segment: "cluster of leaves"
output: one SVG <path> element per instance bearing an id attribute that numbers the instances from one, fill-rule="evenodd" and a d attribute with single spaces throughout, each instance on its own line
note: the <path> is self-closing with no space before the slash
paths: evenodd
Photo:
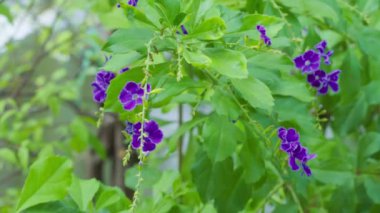
<path id="1" fill-rule="evenodd" d="M 356 211 L 377 212 L 380 207 L 380 155 L 380 86 L 379 42 L 380 30 L 380 6 L 377 0 L 344 1 L 340 0 L 296 0 L 240 1 L 204 0 L 140 0 L 136 8 L 123 4 L 121 8 L 116 8 L 116 1 L 110 1 L 115 14 L 123 13 L 127 19 L 121 29 L 116 30 L 109 38 L 103 49 L 113 57 L 101 68 L 116 73 L 127 65 L 130 71 L 118 75 L 111 81 L 104 106 L 104 111 L 118 114 L 121 121 L 137 121 L 136 112 L 126 112 L 117 99 L 127 81 L 143 81 L 147 57 L 151 58 L 149 82 L 160 92 L 149 96 L 148 110 L 159 109 L 164 113 L 177 108 L 190 107 L 191 119 L 187 121 L 180 121 L 180 126 L 173 135 L 168 135 L 155 152 L 151 153 L 142 171 L 144 192 L 140 196 L 136 212 L 185 212 L 189 211 L 210 212 L 254 212 L 271 209 L 277 212 L 313 211 L 324 212 Z M 114 198 L 110 205 L 101 204 L 104 185 L 92 180 L 80 180 L 72 174 L 70 161 L 62 157 L 48 157 L 40 153 L 41 158 L 31 168 L 19 200 L 18 211 L 30 207 L 36 211 L 53 206 L 69 206 L 70 211 L 98 211 L 100 206 L 114 213 L 129 205 L 129 201 L 123 197 L 117 189 L 111 190 Z M 332 69 L 342 69 L 339 95 L 320 97 L 309 87 L 303 75 L 294 69 L 292 58 L 311 48 L 324 38 L 335 52 L 332 61 Z M 277 126 L 295 127 L 300 131 L 302 143 L 319 156 L 309 164 L 314 174 L 310 178 L 289 171 L 285 154 L 280 151 L 276 131 Z M 179 170 L 167 170 L 160 172 L 158 167 L 176 152 L 180 152 Z M 258 23 L 266 26 L 268 35 L 273 40 L 270 48 L 264 46 L 255 27 Z M 131 188 L 135 188 L 137 168 L 133 167 L 126 172 L 125 184 Z M 48 186 L 41 184 L 41 180 L 48 176 L 41 175 L 41 170 L 52 176 Z M 188 35 L 177 34 L 182 24 L 187 28 Z M 162 119 L 161 124 L 173 123 L 170 119 Z M 10 129 L 15 135 L 20 136 L 15 128 Z M 40 186 L 42 194 L 34 193 Z M 112 26 L 120 28 L 120 22 Z M 186 146 L 181 147 L 186 137 Z"/>

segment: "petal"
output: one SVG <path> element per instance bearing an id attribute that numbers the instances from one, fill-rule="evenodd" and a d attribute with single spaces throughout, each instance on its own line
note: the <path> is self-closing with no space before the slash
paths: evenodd
<path id="1" fill-rule="evenodd" d="M 333 91 L 334 92 L 338 92 L 339 90 L 339 84 L 335 82 L 329 82 L 329 85 Z"/>
<path id="2" fill-rule="evenodd" d="M 134 124 L 133 128 L 134 132 L 133 134 L 138 135 L 142 134 L 141 133 L 141 122 L 137 122 L 139 123 Z"/>
<path id="3" fill-rule="evenodd" d="M 311 160 L 317 157 L 317 155 L 315 154 L 309 154 L 311 155 L 307 155 L 307 161 Z"/>
<path id="4" fill-rule="evenodd" d="M 152 120 L 151 121 L 145 122 L 144 125 L 144 131 L 148 133 L 149 134 L 159 129 L 159 126 L 156 121 Z"/>
<path id="5" fill-rule="evenodd" d="M 295 171 L 299 169 L 299 167 L 296 162 L 296 159 L 292 156 L 290 156 L 289 159 L 288 163 L 292 170 Z"/>
<path id="6" fill-rule="evenodd" d="M 143 144 L 143 152 L 149 152 L 153 151 L 156 147 L 156 146 L 155 144 L 151 142 L 145 141 Z"/>
<path id="7" fill-rule="evenodd" d="M 150 138 L 151 142 L 156 143 L 156 144 L 161 142 L 163 138 L 163 133 L 162 131 L 158 129 L 158 130 L 155 131 L 150 133 L 149 136 L 149 140 Z"/>
<path id="8" fill-rule="evenodd" d="M 295 64 L 296 68 L 301 70 L 303 67 L 305 63 L 304 59 L 303 58 L 301 54 L 300 56 L 298 56 L 295 58 L 293 60 Z"/>
<path id="9" fill-rule="evenodd" d="M 299 140 L 299 135 L 295 129 L 294 128 L 290 128 L 289 130 L 288 128 L 286 139 L 289 142 L 295 142 Z"/>
<path id="10" fill-rule="evenodd" d="M 310 83 L 314 83 L 312 82 L 316 81 L 315 75 L 314 74 L 310 74 L 308 75 L 307 76 L 307 81 Z"/>
<path id="11" fill-rule="evenodd" d="M 323 70 L 318 70 L 315 72 L 315 76 L 316 75 L 320 78 L 324 78 L 326 75 L 325 71 Z"/>
<path id="12" fill-rule="evenodd" d="M 142 105 L 143 103 L 143 101 L 141 97 L 139 97 L 134 101 L 136 101 L 136 105 Z"/>
<path id="13" fill-rule="evenodd" d="M 310 167 L 307 166 L 306 163 L 302 163 L 302 167 L 304 172 L 307 176 L 310 176 L 312 174 L 311 171 Z"/>
<path id="14" fill-rule="evenodd" d="M 128 91 L 124 90 L 123 89 L 120 93 L 119 97 L 119 101 L 123 104 L 128 102 L 132 100 L 132 96 Z"/>
<path id="15" fill-rule="evenodd" d="M 139 87 L 141 88 L 137 89 L 138 90 L 134 93 L 140 96 L 143 96 L 144 94 L 144 88 Z"/>
<path id="16" fill-rule="evenodd" d="M 306 62 L 306 60 L 311 60 L 313 58 L 314 54 L 316 54 L 313 50 L 309 50 L 305 52 L 303 56 L 303 58 Z"/>
<path id="17" fill-rule="evenodd" d="M 288 143 L 281 143 L 280 148 L 282 150 L 286 152 L 290 151 L 291 147 L 292 146 Z"/>
<path id="18" fill-rule="evenodd" d="M 320 67 L 320 62 L 318 61 L 315 62 L 310 64 L 310 69 L 311 71 L 315 71 L 319 69 Z"/>
<path id="19" fill-rule="evenodd" d="M 126 110 L 131 111 L 136 107 L 136 101 L 134 100 L 130 100 L 123 104 L 123 108 Z"/>
<path id="20" fill-rule="evenodd" d="M 104 91 L 100 90 L 99 91 L 94 93 L 93 96 L 93 100 L 98 103 L 100 103 L 104 102 L 106 97 L 106 93 Z"/>
<path id="21" fill-rule="evenodd" d="M 135 93 L 139 88 L 138 84 L 134 82 L 130 81 L 132 82 L 128 82 L 125 86 L 124 90 L 129 91 L 131 93 Z"/>
<path id="22" fill-rule="evenodd" d="M 321 88 L 318 90 L 319 94 L 322 94 L 323 95 L 327 93 L 328 91 L 328 85 L 327 84 L 323 84 Z"/>
<path id="23" fill-rule="evenodd" d="M 286 140 L 286 135 L 287 131 L 286 128 L 282 127 L 281 126 L 278 130 L 278 137 L 283 140 Z"/>
<path id="24" fill-rule="evenodd" d="M 140 135 L 133 135 L 132 140 L 132 144 L 131 142 L 132 148 L 137 149 L 139 148 L 141 144 L 141 140 L 139 139 Z"/>
<path id="25" fill-rule="evenodd" d="M 321 85 L 320 81 L 315 81 L 311 83 L 311 86 L 315 88 L 319 88 Z"/>
<path id="26" fill-rule="evenodd" d="M 334 70 L 334 71 L 328 74 L 328 77 L 329 81 L 335 81 L 335 82 L 339 80 L 339 77 L 341 70 Z"/>
<path id="27" fill-rule="evenodd" d="M 147 93 L 150 93 L 151 91 L 151 84 L 148 84 L 147 87 Z"/>
<path id="28" fill-rule="evenodd" d="M 316 53 L 313 51 L 313 54 L 310 58 L 311 63 L 315 63 L 318 62 L 319 64 L 320 59 L 320 55 Z"/>

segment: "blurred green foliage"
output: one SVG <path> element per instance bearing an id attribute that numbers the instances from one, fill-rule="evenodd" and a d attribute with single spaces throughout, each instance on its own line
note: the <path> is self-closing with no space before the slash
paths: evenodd
<path id="1" fill-rule="evenodd" d="M 262 211 L 291 212 L 378 212 L 380 208 L 380 67 L 378 51 L 380 47 L 380 3 L 376 0 L 270 0 L 264 1 L 188 0 L 140 0 L 136 9 L 124 4 L 121 9 L 116 9 L 116 1 L 60 1 L 42 2 L 33 0 L 27 3 L 17 2 L 1 4 L 0 13 L 13 23 L 19 18 L 30 15 L 34 18 L 46 10 L 53 10 L 56 16 L 49 26 L 39 24 L 33 33 L 22 39 L 11 38 L 0 52 L 0 96 L 0 160 L 1 212 L 50 212 L 126 212 L 131 202 L 119 189 L 93 179 L 79 179 L 85 176 L 80 158 L 86 150 L 94 150 L 101 159 L 105 159 L 106 150 L 95 132 L 97 110 L 90 97 L 90 82 L 97 70 L 102 68 L 116 73 L 128 64 L 130 71 L 117 75 L 108 89 L 103 111 L 117 114 L 120 120 L 137 121 L 139 108 L 132 112 L 125 112 L 118 101 L 119 92 L 127 81 L 142 81 L 147 55 L 147 44 L 150 40 L 153 45 L 150 83 L 161 90 L 149 98 L 149 110 L 156 108 L 165 113 L 183 106 L 190 106 L 191 120 L 180 123 L 175 133 L 167 136 L 155 152 L 150 154 L 142 172 L 144 180 L 136 212 L 258 212 Z M 317 96 L 307 83 L 304 75 L 294 69 L 292 58 L 313 47 L 322 39 L 328 40 L 329 48 L 335 50 L 329 70 L 341 69 L 340 93 Z M 279 151 L 276 130 L 278 126 L 294 127 L 301 132 L 301 141 L 317 158 L 309 162 L 313 174 L 310 178 L 289 169 L 286 154 Z M 265 25 L 273 44 L 270 48 L 264 47 L 255 28 L 257 24 Z M 135 189 L 138 170 L 134 165 L 126 170 L 124 182 L 127 187 Z M 160 166 L 180 151 L 179 170 Z M 181 24 L 186 25 L 189 35 L 183 36 L 175 34 Z M 178 123 L 171 118 L 160 119 L 161 125 Z M 113 57 L 104 65 L 101 51 Z M 185 149 L 178 148 L 187 139 Z"/>

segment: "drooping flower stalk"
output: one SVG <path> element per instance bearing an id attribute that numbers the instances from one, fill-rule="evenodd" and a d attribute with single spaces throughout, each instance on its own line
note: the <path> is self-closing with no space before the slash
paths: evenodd
<path id="1" fill-rule="evenodd" d="M 300 169 L 299 163 L 301 163 L 301 166 L 304 174 L 305 173 L 308 177 L 312 174 L 309 166 L 307 166 L 307 162 L 310 160 L 315 158 L 317 156 L 314 154 L 308 154 L 308 152 L 307 148 L 303 147 L 300 142 L 300 137 L 298 132 L 293 128 L 285 129 L 287 128 L 281 127 L 278 130 L 278 136 L 281 140 L 282 142 L 280 146 L 280 149 L 288 154 L 289 158 L 288 161 L 290 168 L 294 171 L 296 171 Z"/>
<path id="2" fill-rule="evenodd" d="M 115 74 L 111 72 L 102 70 L 96 74 L 95 80 L 91 85 L 93 88 L 93 100 L 98 103 L 102 103 L 105 101 L 106 97 L 106 93 L 107 89 L 110 84 L 110 82 L 114 77 L 115 79 Z"/>
<path id="3" fill-rule="evenodd" d="M 266 44 L 264 45 L 270 46 L 271 44 L 271 40 L 266 34 L 266 30 L 264 26 L 262 25 L 257 25 L 256 28 L 259 32 L 260 33 L 260 37 L 263 41 Z"/>

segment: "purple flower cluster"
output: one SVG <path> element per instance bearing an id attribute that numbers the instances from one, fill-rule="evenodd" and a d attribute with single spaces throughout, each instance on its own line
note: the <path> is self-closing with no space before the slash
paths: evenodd
<path id="1" fill-rule="evenodd" d="M 271 44 L 271 40 L 266 34 L 266 30 L 264 26 L 262 25 L 257 25 L 256 28 L 260 33 L 260 37 L 267 46 L 270 46 Z"/>
<path id="2" fill-rule="evenodd" d="M 293 128 L 285 129 L 287 128 L 281 127 L 278 130 L 278 136 L 281 140 L 282 142 L 280 148 L 281 150 L 285 152 L 289 155 L 289 159 L 288 162 L 290 167 L 293 171 L 297 171 L 300 167 L 297 161 L 301 163 L 302 169 L 304 173 L 308 176 L 312 175 L 310 167 L 308 167 L 306 163 L 310 160 L 316 157 L 316 155 L 314 154 L 308 154 L 308 152 L 307 148 L 303 147 L 300 142 L 300 138 L 298 132 Z"/>
<path id="3" fill-rule="evenodd" d="M 320 69 L 320 63 L 321 57 L 326 65 L 331 65 L 330 58 L 334 52 L 330 50 L 326 52 L 327 42 L 323 40 L 315 46 L 315 50 L 308 50 L 303 54 L 298 56 L 293 59 L 295 67 L 303 72 L 308 74 L 307 79 L 308 83 L 317 90 L 319 94 L 327 94 L 329 86 L 333 92 L 339 92 L 339 86 L 338 82 L 339 78 L 340 70 L 335 70 L 332 72 L 327 74 L 324 70 Z"/>
<path id="4" fill-rule="evenodd" d="M 137 6 L 138 0 L 129 0 L 128 3 L 128 5 L 135 7 Z M 117 3 L 117 8 L 120 8 L 121 6 L 121 4 L 119 3 Z"/>
<path id="5" fill-rule="evenodd" d="M 96 74 L 96 76 L 95 80 L 91 85 L 93 88 L 93 100 L 98 103 L 102 103 L 105 101 L 106 97 L 106 91 L 109 85 L 110 85 L 110 81 L 114 78 L 115 78 L 115 74 L 114 73 L 102 70 Z"/>
<path id="6" fill-rule="evenodd" d="M 130 5 L 134 7 L 136 7 L 138 2 L 138 0 L 129 0 L 128 3 Z"/>
<path id="7" fill-rule="evenodd" d="M 119 96 L 119 100 L 120 102 L 123 106 L 125 110 L 131 111 L 138 105 L 142 105 L 143 103 L 144 89 L 141 84 L 137 84 L 137 83 L 131 81 L 126 84 L 122 90 Z M 149 93 L 151 91 L 151 87 L 149 83 L 147 86 L 147 91 L 145 92 Z"/>
<path id="8" fill-rule="evenodd" d="M 163 133 L 159 127 L 159 126 L 156 121 L 152 120 L 145 122 L 144 123 L 143 128 L 143 132 L 141 135 L 141 122 L 134 124 L 127 122 L 126 128 L 125 130 L 128 134 L 132 135 L 132 148 L 137 149 L 139 149 L 142 145 L 142 147 L 143 152 L 149 152 L 153 151 L 156 147 L 156 145 L 160 143 L 162 141 L 163 137 Z M 141 137 L 142 135 L 142 139 L 141 141 Z"/>

